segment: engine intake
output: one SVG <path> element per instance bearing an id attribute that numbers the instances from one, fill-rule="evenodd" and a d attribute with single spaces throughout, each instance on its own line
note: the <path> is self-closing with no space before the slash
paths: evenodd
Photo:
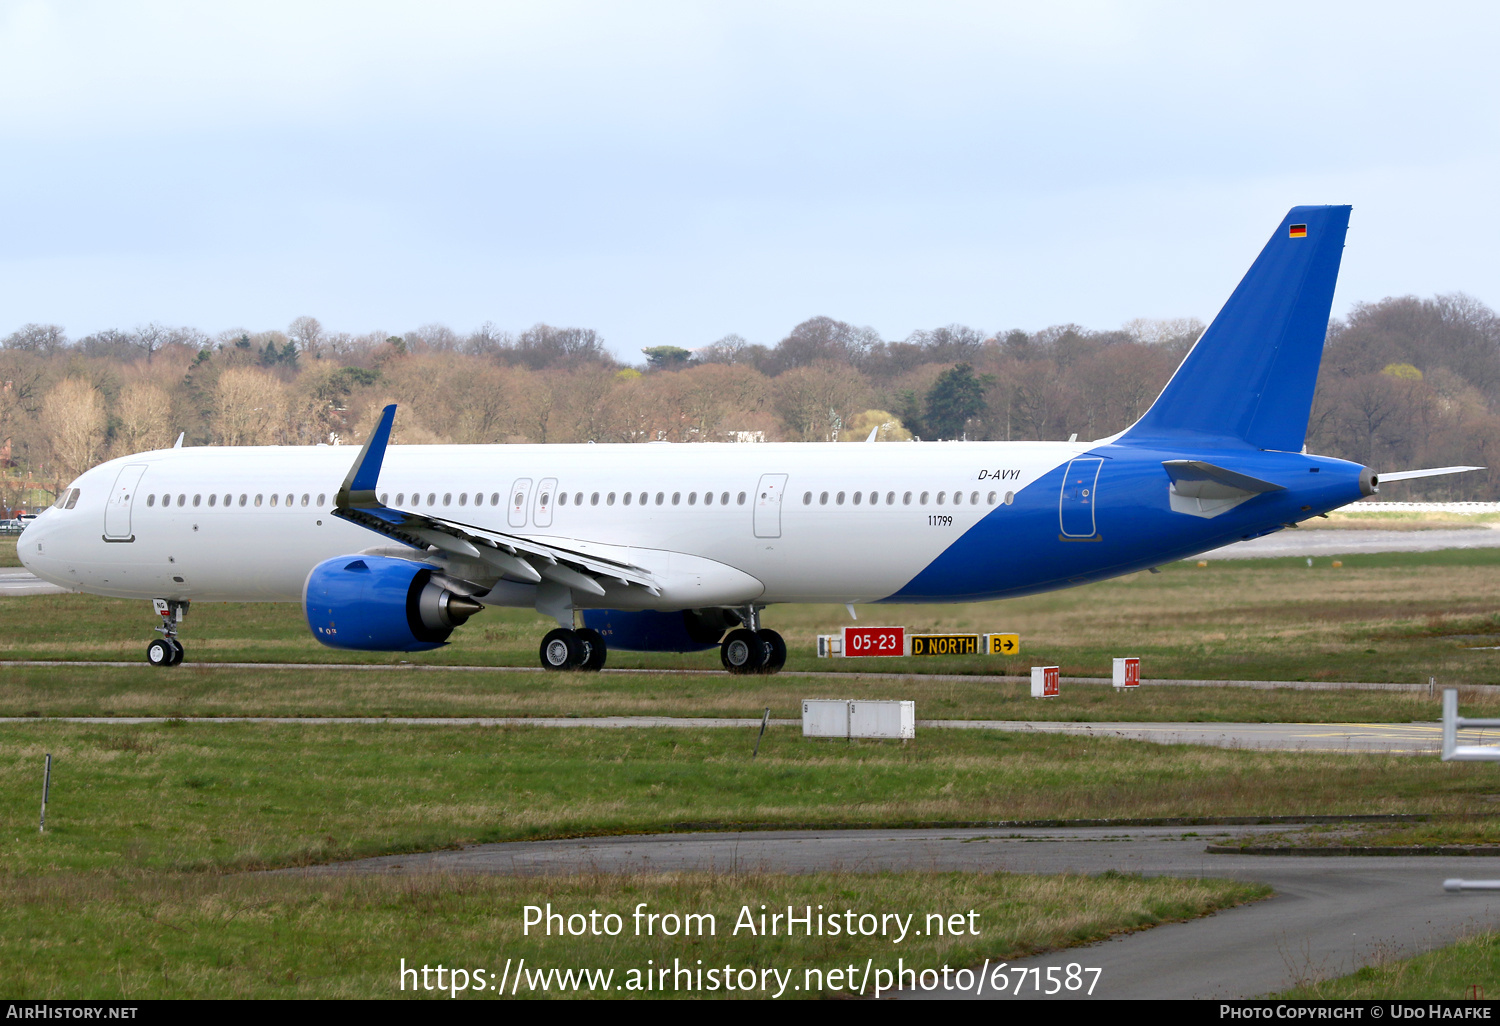
<path id="1" fill-rule="evenodd" d="M 304 608 L 310 630 L 320 643 L 336 648 L 367 651 L 422 651 L 442 646 L 453 630 L 484 606 L 472 599 L 448 590 L 433 580 L 435 568 L 412 560 L 367 555 L 338 557 L 318 564 L 309 575 L 304 588 Z"/>

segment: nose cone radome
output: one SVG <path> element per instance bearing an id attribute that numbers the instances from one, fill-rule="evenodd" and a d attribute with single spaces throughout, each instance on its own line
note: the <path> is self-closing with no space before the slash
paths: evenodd
<path id="1" fill-rule="evenodd" d="M 44 516 L 27 525 L 17 539 L 17 556 L 24 567 L 38 577 L 51 583 L 60 584 L 57 572 L 60 564 L 55 554 L 51 552 L 53 532 L 43 522 Z"/>

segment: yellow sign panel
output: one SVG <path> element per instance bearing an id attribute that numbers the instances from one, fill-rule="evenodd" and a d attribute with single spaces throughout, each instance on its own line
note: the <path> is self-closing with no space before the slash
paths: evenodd
<path id="1" fill-rule="evenodd" d="M 949 635 L 909 635 L 911 656 L 928 656 L 974 654 L 980 653 L 979 636 L 974 634 L 953 634 Z"/>
<path id="2" fill-rule="evenodd" d="M 1008 656 L 1019 654 L 1019 635 L 1010 633 L 985 635 L 986 650 L 989 655 L 1004 655 Z"/>

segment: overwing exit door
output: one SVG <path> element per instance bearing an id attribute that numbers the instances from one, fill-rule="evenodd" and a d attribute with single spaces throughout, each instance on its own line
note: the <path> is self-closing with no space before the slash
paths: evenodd
<path id="1" fill-rule="evenodd" d="M 754 517 L 754 535 L 758 538 L 779 538 L 781 534 L 781 509 L 783 494 L 788 478 L 787 474 L 767 474 L 761 476 L 755 496 Z"/>

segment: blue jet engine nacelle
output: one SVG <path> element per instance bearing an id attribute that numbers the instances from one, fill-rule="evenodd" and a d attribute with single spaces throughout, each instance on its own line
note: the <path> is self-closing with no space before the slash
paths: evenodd
<path id="1" fill-rule="evenodd" d="M 412 560 L 353 554 L 324 561 L 311 570 L 304 587 L 304 609 L 310 630 L 319 642 L 330 647 L 366 651 L 423 651 L 443 646 L 453 630 L 482 608 L 480 603 L 446 589 L 434 579 L 435 567 Z"/>

